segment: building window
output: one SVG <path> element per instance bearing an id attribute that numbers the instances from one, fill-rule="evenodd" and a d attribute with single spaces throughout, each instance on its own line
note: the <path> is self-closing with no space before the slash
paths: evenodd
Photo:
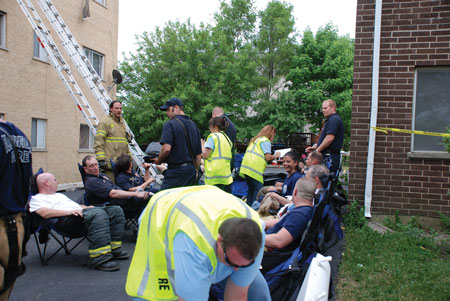
<path id="1" fill-rule="evenodd" d="M 0 48 L 6 48 L 6 14 L 0 11 Z"/>
<path id="2" fill-rule="evenodd" d="M 450 110 L 450 68 L 443 68 L 438 67 L 434 68 L 417 68 L 415 74 L 415 81 L 413 121 L 413 130 L 442 133 L 447 132 L 447 128 L 450 124 L 449 122 Z M 442 141 L 442 137 L 421 135 L 414 134 L 412 138 L 412 152 L 444 152 L 445 150 Z"/>
<path id="3" fill-rule="evenodd" d="M 31 143 L 33 148 L 45 148 L 46 128 L 46 120 L 42 119 L 33 118 L 32 120 L 32 124 Z"/>
<path id="4" fill-rule="evenodd" d="M 100 77 L 100 78 L 104 78 L 103 77 L 104 55 L 93 50 L 86 48 L 84 48 L 84 51 L 87 57 L 91 63 L 93 67 L 97 73 Z"/>
<path id="5" fill-rule="evenodd" d="M 106 6 L 106 0 L 93 0 L 96 2 L 104 6 Z"/>
<path id="6" fill-rule="evenodd" d="M 84 124 L 81 124 L 80 127 L 80 134 L 79 145 L 79 149 L 84 150 L 93 150 L 94 140 L 94 136 L 90 130 L 89 126 Z"/>
<path id="7" fill-rule="evenodd" d="M 47 52 L 41 44 L 38 39 L 38 37 L 34 31 L 33 51 L 33 57 L 46 62 L 48 61 L 48 56 Z"/>
<path id="8" fill-rule="evenodd" d="M 5 114 L 4 113 L 0 113 L 0 120 L 5 120 Z"/>

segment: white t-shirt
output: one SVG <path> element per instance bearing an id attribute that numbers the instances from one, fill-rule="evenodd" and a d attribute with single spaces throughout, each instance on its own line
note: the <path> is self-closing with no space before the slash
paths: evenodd
<path id="1" fill-rule="evenodd" d="M 44 207 L 44 208 L 60 210 L 73 210 L 82 209 L 80 205 L 70 199 L 65 195 L 60 193 L 50 194 L 52 195 L 44 194 L 40 194 L 40 193 L 33 196 L 30 200 L 30 212 L 33 212 L 39 209 Z"/>

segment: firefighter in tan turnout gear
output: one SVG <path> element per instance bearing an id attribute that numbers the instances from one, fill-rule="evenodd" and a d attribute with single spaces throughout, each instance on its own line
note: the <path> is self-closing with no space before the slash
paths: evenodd
<path id="1" fill-rule="evenodd" d="M 114 175 L 111 166 L 110 159 L 116 160 L 119 155 L 126 154 L 131 155 L 128 145 L 130 136 L 126 129 L 122 116 L 122 103 L 116 100 L 111 102 L 109 106 L 110 110 L 110 114 L 101 121 L 98 125 L 96 132 L 94 148 L 97 161 L 102 172 L 105 173 L 114 183 Z"/>

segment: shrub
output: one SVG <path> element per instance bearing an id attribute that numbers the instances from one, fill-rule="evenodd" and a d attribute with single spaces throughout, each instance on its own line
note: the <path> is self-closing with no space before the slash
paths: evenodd
<path id="1" fill-rule="evenodd" d="M 367 221 L 364 215 L 364 208 L 359 206 L 358 202 L 355 200 L 350 203 L 350 204 L 348 208 L 348 213 L 344 220 L 344 225 L 345 223 L 346 228 L 353 229 L 358 229 L 363 227 L 367 225 Z"/>

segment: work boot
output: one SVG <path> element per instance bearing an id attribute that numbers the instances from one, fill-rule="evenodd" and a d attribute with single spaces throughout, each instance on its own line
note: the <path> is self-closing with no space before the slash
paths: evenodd
<path id="1" fill-rule="evenodd" d="M 103 271 L 114 271 L 119 270 L 120 267 L 118 263 L 114 261 L 110 260 L 103 263 L 94 267 L 97 269 Z"/>
<path id="2" fill-rule="evenodd" d="M 112 253 L 113 257 L 113 259 L 120 260 L 128 259 L 129 258 L 129 254 L 125 251 L 122 250 L 122 251 L 114 253 L 114 252 Z"/>

